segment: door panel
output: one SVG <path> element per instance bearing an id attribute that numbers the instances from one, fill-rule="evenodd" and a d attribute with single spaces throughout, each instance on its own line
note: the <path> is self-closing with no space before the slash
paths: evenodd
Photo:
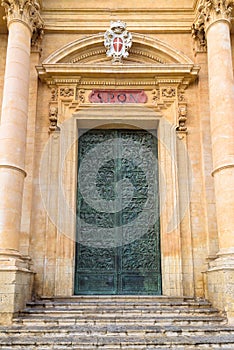
<path id="1" fill-rule="evenodd" d="M 151 163 L 152 155 L 157 159 L 157 139 L 152 134 L 142 130 L 91 130 L 79 136 L 78 155 L 79 159 L 78 164 L 77 225 L 75 294 L 161 294 L 160 241 L 158 190 L 158 177 L 157 162 Z M 153 212 L 154 220 L 151 218 Z"/>

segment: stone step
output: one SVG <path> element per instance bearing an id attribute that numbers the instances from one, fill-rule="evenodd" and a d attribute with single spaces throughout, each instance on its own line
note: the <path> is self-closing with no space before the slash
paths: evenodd
<path id="1" fill-rule="evenodd" d="M 128 309 L 132 308 L 136 309 L 140 309 L 163 308 L 161 307 L 169 308 L 173 307 L 182 308 L 211 308 L 211 304 L 205 301 L 195 302 L 197 301 L 191 302 L 183 302 L 185 301 L 177 302 L 164 302 L 136 301 L 127 302 L 123 301 L 109 301 L 109 302 L 97 300 L 89 301 L 76 300 L 71 302 L 59 301 L 43 301 L 31 302 L 27 303 L 27 307 L 29 307 L 32 309 L 50 308 L 54 307 L 58 308 L 75 309 L 75 308 L 80 310 L 85 309 L 96 309 L 101 307 L 102 309 L 109 308 L 117 308 Z"/>
<path id="2" fill-rule="evenodd" d="M 214 323 L 218 324 L 222 322 L 225 323 L 226 321 L 224 317 L 218 316 L 196 316 L 172 315 L 168 316 L 158 315 L 154 317 L 144 315 L 140 317 L 135 317 L 123 315 L 112 315 L 98 314 L 94 317 L 89 315 L 79 315 L 79 317 L 71 317 L 71 315 L 55 316 L 49 317 L 51 316 L 38 315 L 32 314 L 31 316 L 27 315 L 28 316 L 19 317 L 13 321 L 18 324 L 31 325 L 34 323 L 36 325 L 40 325 L 44 324 L 51 325 L 72 325 L 76 324 L 83 325 L 87 324 L 94 325 L 100 325 L 112 323 L 124 325 L 143 323 L 145 326 L 150 325 L 170 325 L 174 324 L 179 325 L 208 325 Z"/>
<path id="3" fill-rule="evenodd" d="M 190 315 L 217 315 L 219 314 L 217 310 L 212 308 L 202 309 L 198 308 L 179 308 L 167 307 L 169 308 L 161 307 L 153 307 L 144 309 L 124 308 L 113 308 L 111 307 L 107 308 L 95 307 L 97 308 L 86 309 L 84 308 L 80 310 L 78 308 L 72 309 L 68 309 L 62 308 L 55 306 L 57 307 L 53 307 L 42 309 L 44 308 L 39 309 L 39 308 L 34 309 L 28 308 L 21 312 L 21 318 L 25 315 L 35 315 L 42 316 L 46 317 L 48 314 L 51 318 L 53 316 L 57 317 L 58 314 L 65 315 L 72 317 L 83 315 L 96 317 L 98 315 L 102 315 L 117 316 L 122 315 L 140 317 L 143 315 L 149 315 L 153 316 L 162 315 L 166 316 L 185 315 L 185 316 Z"/>
<path id="4" fill-rule="evenodd" d="M 19 336 L 17 337 L 8 337 L 8 339 L 2 340 L 2 338 L 0 348 L 11 345 L 12 347 L 19 346 L 27 346 L 31 349 L 42 349 L 46 346 L 52 346 L 56 345 L 55 349 L 58 349 L 57 344 L 61 345 L 65 350 L 69 345 L 71 349 L 75 348 L 72 346 L 79 346 L 79 349 L 83 349 L 83 347 L 89 345 L 89 349 L 110 349 L 110 347 L 118 349 L 126 348 L 127 349 L 144 349 L 157 348 L 159 346 L 173 346 L 174 350 L 178 346 L 204 346 L 205 350 L 209 346 L 217 345 L 219 347 L 227 345 L 231 348 L 234 348 L 234 335 L 210 336 L 184 336 L 146 337 L 139 339 L 129 336 L 104 337 L 98 336 L 66 336 L 62 335 L 59 337 L 31 337 L 23 338 Z"/>
<path id="5" fill-rule="evenodd" d="M 189 350 L 198 349 L 207 350 L 234 349 L 234 327 L 227 326 L 227 320 L 216 309 L 212 308 L 210 303 L 202 299 L 141 296 L 104 296 L 100 297 L 90 296 L 66 298 L 44 298 L 39 301 L 28 303 L 26 309 L 14 320 L 14 324 L 10 327 L 0 327 L 0 349 L 10 350 L 51 350 L 68 349 L 91 350 L 95 349 L 106 350 L 139 350 L 164 349 Z"/>
<path id="6" fill-rule="evenodd" d="M 30 327 L 20 326 L 13 326 L 6 330 L 5 327 L 0 327 L 0 337 L 5 338 L 17 336 L 20 334 L 21 337 L 36 336 L 43 336 L 48 337 L 60 335 L 74 335 L 78 336 L 85 335 L 90 335 L 90 334 L 103 336 L 104 335 L 125 335 L 138 337 L 165 336 L 178 336 L 185 335 L 189 336 L 194 335 L 198 336 L 209 335 L 219 336 L 220 334 L 225 335 L 230 334 L 230 335 L 234 334 L 234 327 L 226 326 L 201 326 L 203 327 L 187 326 L 182 327 L 176 326 L 145 326 L 137 324 L 135 325 L 126 325 L 122 326 L 114 324 L 109 324 L 106 326 L 87 325 L 81 326 L 76 325 L 72 326 L 55 326 L 51 327 L 45 326 L 37 326 L 31 325 Z"/>
<path id="7" fill-rule="evenodd" d="M 192 301 L 191 302 L 202 300 L 200 301 L 204 301 L 208 302 L 204 299 L 200 298 L 196 299 L 193 297 L 186 296 L 178 297 L 173 297 L 162 295 L 74 295 L 69 297 L 65 296 L 60 296 L 52 297 L 42 296 L 41 295 L 40 300 L 45 301 L 43 300 L 54 301 L 64 301 L 67 303 L 75 301 L 96 301 L 100 300 L 105 302 L 112 301 L 116 301 L 120 302 L 121 300 L 125 302 L 130 301 L 149 301 L 154 302 L 152 301 L 163 302 L 161 301 L 170 302 Z"/>
<path id="8" fill-rule="evenodd" d="M 232 350 L 234 349 L 232 345 L 231 346 L 225 343 L 226 344 L 208 345 L 210 344 L 192 345 L 167 345 L 169 344 L 163 345 L 150 345 L 142 347 L 142 345 L 129 345 L 131 344 L 123 345 L 124 344 L 118 345 L 108 345 L 98 346 L 86 344 L 79 345 L 71 344 L 66 345 L 66 344 L 61 345 L 57 344 L 55 346 L 51 345 L 40 345 L 40 348 L 36 345 L 29 346 L 20 344 L 21 345 L 14 345 L 14 350 L 68 350 L 66 349 L 73 350 L 90 350 L 94 349 L 103 350 L 167 350 L 171 349 L 176 350 L 218 350 L 223 349 L 228 350 Z M 0 345 L 0 350 L 13 350 L 12 345 L 6 346 L 8 345 Z"/>

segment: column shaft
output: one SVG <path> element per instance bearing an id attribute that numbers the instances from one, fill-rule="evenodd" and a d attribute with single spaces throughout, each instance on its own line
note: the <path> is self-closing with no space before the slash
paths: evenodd
<path id="1" fill-rule="evenodd" d="M 21 21 L 12 21 L 9 26 L 9 32 L 5 74 L 3 98 L 0 134 L 0 236 L 0 249 L 15 250 L 17 251 L 19 247 L 19 235 L 21 214 L 23 191 L 23 184 L 25 175 L 24 168 L 26 141 L 27 121 L 29 88 L 30 60 L 31 31 L 28 26 Z"/>
<path id="2" fill-rule="evenodd" d="M 218 231 L 219 235 L 219 244 L 220 254 L 225 254 L 233 252 L 234 246 L 234 149 L 234 86 L 231 49 L 229 21 L 225 20 L 219 20 L 210 25 L 207 30 L 208 61 L 209 77 L 210 109 L 211 132 L 213 155 L 213 161 L 214 169 L 213 173 L 215 185 Z"/>

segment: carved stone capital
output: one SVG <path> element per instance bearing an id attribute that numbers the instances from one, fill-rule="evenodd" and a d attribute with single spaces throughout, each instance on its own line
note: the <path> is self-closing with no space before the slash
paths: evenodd
<path id="1" fill-rule="evenodd" d="M 6 16 L 8 27 L 12 21 L 20 21 L 26 24 L 30 29 L 32 33 L 32 44 L 34 45 L 42 38 L 44 25 L 42 19 L 40 15 L 40 6 L 36 0 L 2 0 L 1 4 L 5 9 Z"/>
<path id="2" fill-rule="evenodd" d="M 234 6 L 234 0 L 201 0 L 200 4 L 198 8 L 198 12 L 197 17 L 192 27 L 193 37 L 198 39 L 201 43 L 204 42 L 203 38 L 205 37 L 204 33 L 206 32 L 210 25 L 220 20 L 225 20 L 230 22 L 231 18 L 231 13 Z"/>

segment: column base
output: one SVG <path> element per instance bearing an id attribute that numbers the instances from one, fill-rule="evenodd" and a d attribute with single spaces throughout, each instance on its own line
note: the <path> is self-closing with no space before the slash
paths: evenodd
<path id="1" fill-rule="evenodd" d="M 209 268 L 206 274 L 206 280 L 205 278 L 206 286 L 206 298 L 216 307 L 220 310 L 225 312 L 227 316 L 229 324 L 234 325 L 234 252 L 229 252 L 225 255 L 222 251 L 222 254 L 218 254 L 217 258 L 209 263 Z"/>
<path id="2" fill-rule="evenodd" d="M 12 323 L 12 319 L 19 311 L 25 308 L 26 302 L 31 299 L 33 282 L 34 274 L 30 269 L 30 258 L 20 256 L 18 252 L 14 251 L 0 251 L 0 325 L 8 325 Z"/>

